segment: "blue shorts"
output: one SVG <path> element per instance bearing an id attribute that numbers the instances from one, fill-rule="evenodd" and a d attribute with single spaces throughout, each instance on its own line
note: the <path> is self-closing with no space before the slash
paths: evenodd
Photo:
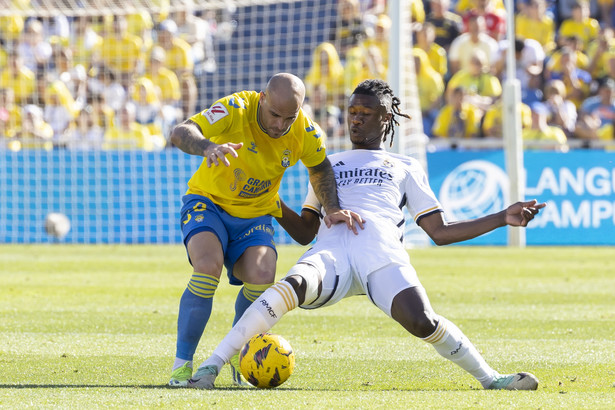
<path id="1" fill-rule="evenodd" d="M 235 285 L 240 285 L 244 283 L 232 275 L 234 264 L 249 246 L 267 246 L 273 249 L 277 253 L 273 239 L 274 231 L 272 224 L 272 216 L 268 215 L 249 219 L 234 217 L 230 215 L 220 207 L 204 196 L 189 194 L 182 198 L 183 205 L 181 211 L 181 218 L 180 222 L 184 245 L 186 246 L 193 235 L 208 230 L 216 235 L 222 246 L 224 257 L 224 264 L 226 268 L 230 284 Z"/>

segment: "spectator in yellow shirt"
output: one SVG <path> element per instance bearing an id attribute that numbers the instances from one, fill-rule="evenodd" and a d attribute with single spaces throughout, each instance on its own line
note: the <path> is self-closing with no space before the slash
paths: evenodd
<path id="1" fill-rule="evenodd" d="M 413 51 L 414 61 L 416 75 L 419 100 L 422 114 L 423 129 L 426 134 L 431 134 L 432 126 L 438 114 L 439 110 L 442 105 L 444 89 L 444 84 L 442 76 L 437 71 L 432 68 L 427 55 L 422 49 L 414 47 Z"/>
<path id="2" fill-rule="evenodd" d="M 549 80 L 544 87 L 544 104 L 549 110 L 549 114 L 547 121 L 549 125 L 557 126 L 563 130 L 567 137 L 571 137 L 575 131 L 578 116 L 577 109 L 574 103 L 567 98 L 566 87 L 562 80 Z"/>
<path id="3" fill-rule="evenodd" d="M 20 105 L 27 102 L 31 99 L 36 87 L 35 74 L 23 64 L 21 58 L 15 50 L 8 53 L 7 66 L 0 75 L 0 88 L 9 88 L 13 89 L 16 103 Z"/>
<path id="4" fill-rule="evenodd" d="M 16 136 L 21 126 L 21 108 L 15 104 L 14 92 L 12 88 L 0 88 L 0 139 L 4 139 L 4 143 L 0 143 L 0 147 L 7 146 L 10 150 L 14 144 Z"/>
<path id="5" fill-rule="evenodd" d="M 582 102 L 589 94 L 592 81 L 591 74 L 583 69 L 579 68 L 576 57 L 575 51 L 567 47 L 560 49 L 561 55 L 559 59 L 559 70 L 554 69 L 548 72 L 548 75 L 545 75 L 546 80 L 558 79 L 563 81 L 566 87 L 566 93 L 568 97 L 575 105 L 578 108 Z"/>
<path id="6" fill-rule="evenodd" d="M 612 62 L 615 58 L 615 44 L 614 31 L 612 27 L 602 27 L 600 31 L 599 37 L 590 42 L 587 51 L 587 55 L 589 59 L 589 64 L 587 69 L 591 74 L 594 79 L 601 80 L 608 77 L 615 78 L 615 66 Z"/>
<path id="7" fill-rule="evenodd" d="M 53 149 L 53 145 L 52 140 L 54 132 L 51 126 L 43 120 L 43 111 L 40 107 L 30 104 L 23 107 L 22 112 L 22 125 L 17 135 L 18 141 L 11 149 L 17 151 L 21 149 L 43 149 L 48 151 Z"/>
<path id="8" fill-rule="evenodd" d="M 152 30 L 154 25 L 150 13 L 146 10 L 140 10 L 129 14 L 126 16 L 127 26 L 127 31 L 132 34 L 140 38 L 142 41 L 143 52 L 149 51 L 153 45 L 153 41 Z"/>
<path id="9" fill-rule="evenodd" d="M 162 107 L 162 116 L 164 120 L 162 127 L 164 136 L 168 135 L 169 129 L 183 118 L 180 100 L 181 100 L 181 91 L 179 81 L 175 73 L 164 66 L 166 55 L 165 50 L 156 45 L 151 52 L 149 66 L 144 76 L 152 82 L 157 89 Z"/>
<path id="10" fill-rule="evenodd" d="M 451 93 L 447 103 L 440 111 L 436 119 L 432 129 L 432 134 L 434 137 L 455 139 L 472 138 L 478 137 L 480 118 L 480 110 L 465 100 L 465 91 L 463 87 L 456 87 Z"/>
<path id="11" fill-rule="evenodd" d="M 445 49 L 437 44 L 435 41 L 436 34 L 434 25 L 428 22 L 421 25 L 419 29 L 416 32 L 416 42 L 414 47 L 422 49 L 428 56 L 431 67 L 437 71 L 443 78 L 447 76 L 448 66 L 447 53 Z"/>
<path id="12" fill-rule="evenodd" d="M 555 37 L 555 26 L 554 22 L 549 16 L 545 14 L 546 7 L 545 0 L 530 0 L 520 13 L 515 17 L 515 26 L 516 36 L 526 39 L 533 39 L 539 42 L 542 46 L 545 54 L 549 54 L 556 48 Z"/>
<path id="13" fill-rule="evenodd" d="M 325 86 L 327 97 L 327 104 L 342 106 L 344 99 L 344 91 L 343 87 L 344 81 L 344 68 L 342 64 L 338 53 L 333 43 L 323 42 L 316 47 L 313 53 L 311 65 L 304 80 L 306 88 L 306 94 L 307 98 L 311 98 L 313 91 L 316 87 Z"/>
<path id="14" fill-rule="evenodd" d="M 0 36 L 6 41 L 11 44 L 19 40 L 24 28 L 24 17 L 20 15 L 15 14 L 6 15 L 0 16 Z"/>
<path id="15" fill-rule="evenodd" d="M 344 68 L 344 89 L 345 95 L 350 95 L 359 83 L 367 79 L 385 79 L 387 74 L 377 47 L 366 48 L 362 46 L 356 46 L 347 51 L 346 58 L 346 62 Z"/>
<path id="16" fill-rule="evenodd" d="M 161 46 L 156 46 L 151 49 L 150 60 L 148 68 L 145 73 L 145 77 L 150 79 L 159 89 L 161 101 L 166 104 L 178 107 L 180 105 L 181 93 L 178 77 L 174 72 L 165 66 L 166 56 L 165 50 Z"/>
<path id="17" fill-rule="evenodd" d="M 193 72 L 194 68 L 194 64 L 191 47 L 187 42 L 177 36 L 177 24 L 172 20 L 166 19 L 157 26 L 157 34 L 158 44 L 166 51 L 166 59 L 165 66 L 176 74 L 180 83 L 182 109 L 184 113 L 196 112 L 197 92 L 196 80 Z"/>
<path id="18" fill-rule="evenodd" d="M 390 38 L 391 20 L 386 14 L 380 14 L 377 19 L 376 23 L 373 30 L 368 30 L 366 33 L 367 36 L 363 44 L 367 47 L 375 46 L 379 48 L 385 68 L 386 70 L 388 67 L 389 42 Z"/>
<path id="19" fill-rule="evenodd" d="M 74 33 L 71 37 L 69 46 L 73 53 L 73 58 L 75 65 L 81 65 L 88 70 L 91 68 L 93 61 L 93 54 L 96 50 L 100 51 L 103 43 L 103 38 L 92 28 L 93 18 L 94 17 L 90 16 L 79 15 L 74 18 L 73 23 Z"/>
<path id="20" fill-rule="evenodd" d="M 549 77 L 551 72 L 562 71 L 561 59 L 562 55 L 565 51 L 570 50 L 574 53 L 577 67 L 584 70 L 589 68 L 590 61 L 587 55 L 581 50 L 582 46 L 582 40 L 577 36 L 573 36 L 562 39 L 563 46 L 552 53 L 545 66 L 545 78 Z"/>
<path id="21" fill-rule="evenodd" d="M 485 138 L 502 139 L 503 135 L 502 99 L 501 96 L 486 112 L 481 123 L 482 136 Z M 531 127 L 532 122 L 531 109 L 528 105 L 521 103 L 517 107 L 520 113 L 522 129 Z"/>
<path id="22" fill-rule="evenodd" d="M 567 150 L 567 139 L 563 130 L 556 126 L 552 126 L 548 125 L 547 121 L 549 114 L 549 110 L 542 102 L 536 102 L 531 105 L 532 115 L 532 126 L 523 130 L 522 135 L 526 147 L 540 149 L 559 150 L 563 151 Z"/>
<path id="23" fill-rule="evenodd" d="M 162 107 L 159 96 L 159 90 L 149 78 L 141 77 L 135 81 L 133 86 L 132 101 L 135 105 L 136 111 L 135 121 L 147 127 L 153 140 L 156 140 L 154 145 L 166 146 L 166 140 L 163 135 L 163 126 Z"/>
<path id="24" fill-rule="evenodd" d="M 111 69 L 117 74 L 121 84 L 126 88 L 129 84 L 132 76 L 142 68 L 143 56 L 143 40 L 136 36 L 128 32 L 128 27 L 125 15 L 114 15 L 113 20 L 113 28 L 112 33 L 104 37 L 99 53 L 100 58 L 105 66 Z"/>
<path id="25" fill-rule="evenodd" d="M 578 1 L 571 6 L 571 18 L 564 20 L 561 24 L 558 33 L 558 40 L 566 37 L 577 36 L 582 40 L 582 50 L 586 49 L 590 42 L 592 40 L 598 37 L 600 25 L 598 20 L 590 17 L 589 1 Z"/>
<path id="26" fill-rule="evenodd" d="M 153 144 L 150 133 L 147 127 L 136 122 L 136 109 L 134 103 L 127 102 L 120 108 L 114 125 L 105 131 L 104 138 L 103 149 L 110 150 L 134 150 L 139 149 L 147 151 L 152 151 L 163 147 L 157 147 Z"/>
<path id="27" fill-rule="evenodd" d="M 457 73 L 452 76 L 447 85 L 447 96 L 454 89 L 461 86 L 466 92 L 466 96 L 465 100 L 481 110 L 486 111 L 493 102 L 497 98 L 502 94 L 502 88 L 499 79 L 490 73 L 484 53 L 480 50 L 475 50 L 470 59 L 470 63 L 468 69 L 460 69 Z"/>

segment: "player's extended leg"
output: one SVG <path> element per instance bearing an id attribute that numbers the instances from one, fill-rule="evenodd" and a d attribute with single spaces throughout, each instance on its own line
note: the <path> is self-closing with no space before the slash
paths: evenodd
<path id="1" fill-rule="evenodd" d="M 253 246 L 247 248 L 241 256 L 233 266 L 233 275 L 244 283 L 236 298 L 235 309 L 235 316 L 233 322 L 234 326 L 249 306 L 268 288 L 273 284 L 275 276 L 277 256 L 273 248 L 266 246 Z M 247 386 L 250 385 L 243 381 L 239 367 L 238 353 L 230 357 L 231 372 L 233 383 L 240 386 Z"/>
<path id="2" fill-rule="evenodd" d="M 250 306 L 217 347 L 209 358 L 201 365 L 188 386 L 201 389 L 212 389 L 216 378 L 222 366 L 232 358 L 253 335 L 266 332 L 270 329 L 281 319 L 284 314 L 302 304 L 306 297 L 306 291 L 318 293 L 318 274 L 314 275 L 312 279 L 313 285 L 309 285 L 300 274 L 293 275 L 293 270 L 302 269 L 310 269 L 306 264 L 301 266 L 292 268 L 289 275 L 269 288 Z M 312 299 L 316 299 L 316 293 Z"/>
<path id="3" fill-rule="evenodd" d="M 484 388 L 493 389 L 522 390 L 536 390 L 538 383 L 536 377 L 528 373 L 520 373 L 502 376 L 490 367 L 475 347 L 457 326 L 445 318 L 436 314 L 432 308 L 423 286 L 415 286 L 401 291 L 393 298 L 391 309 L 391 316 L 412 334 L 433 345 L 439 354 L 457 364 L 477 379 Z"/>
<path id="4" fill-rule="evenodd" d="M 181 298 L 178 317 L 176 355 L 171 378 L 169 385 L 176 387 L 185 387 L 192 375 L 192 360 L 200 339 L 211 314 L 214 294 L 218 284 L 223 264 L 223 253 L 221 245 L 215 234 L 206 231 L 198 233 L 191 237 L 187 247 L 189 256 L 193 266 L 194 272 Z"/>
<path id="5" fill-rule="evenodd" d="M 212 389 L 216 378 L 222 366 L 230 360 L 253 335 L 266 332 L 278 322 L 284 314 L 298 306 L 298 300 L 292 285 L 283 279 L 269 288 L 248 308 L 207 360 L 202 364 L 189 382 L 188 387 L 203 389 Z"/>

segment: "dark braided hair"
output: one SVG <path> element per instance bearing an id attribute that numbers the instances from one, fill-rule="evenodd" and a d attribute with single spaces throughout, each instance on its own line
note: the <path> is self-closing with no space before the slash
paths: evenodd
<path id="1" fill-rule="evenodd" d="M 395 125 L 399 126 L 399 123 L 395 117 L 397 115 L 410 119 L 410 116 L 401 112 L 399 107 L 401 103 L 400 99 L 394 95 L 393 91 L 385 81 L 377 79 L 369 79 L 363 81 L 357 86 L 353 92 L 353 94 L 373 95 L 377 97 L 386 109 L 387 113 L 393 114 L 385 130 L 383 142 L 387 140 L 387 136 L 390 132 L 391 134 L 390 146 L 392 146 L 394 134 L 394 127 Z"/>

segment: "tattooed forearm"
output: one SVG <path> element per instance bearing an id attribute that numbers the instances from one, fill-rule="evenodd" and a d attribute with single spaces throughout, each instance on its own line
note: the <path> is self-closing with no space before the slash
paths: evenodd
<path id="1" fill-rule="evenodd" d="M 206 149 L 214 143 L 211 142 L 203 136 L 198 125 L 190 120 L 187 120 L 173 129 L 171 136 L 171 140 L 174 145 L 183 151 L 189 154 L 203 156 Z"/>
<path id="2" fill-rule="evenodd" d="M 323 162 L 317 166 L 308 168 L 310 181 L 319 200 L 327 213 L 340 209 L 337 193 L 337 188 L 333 170 L 329 161 L 326 157 Z"/>

